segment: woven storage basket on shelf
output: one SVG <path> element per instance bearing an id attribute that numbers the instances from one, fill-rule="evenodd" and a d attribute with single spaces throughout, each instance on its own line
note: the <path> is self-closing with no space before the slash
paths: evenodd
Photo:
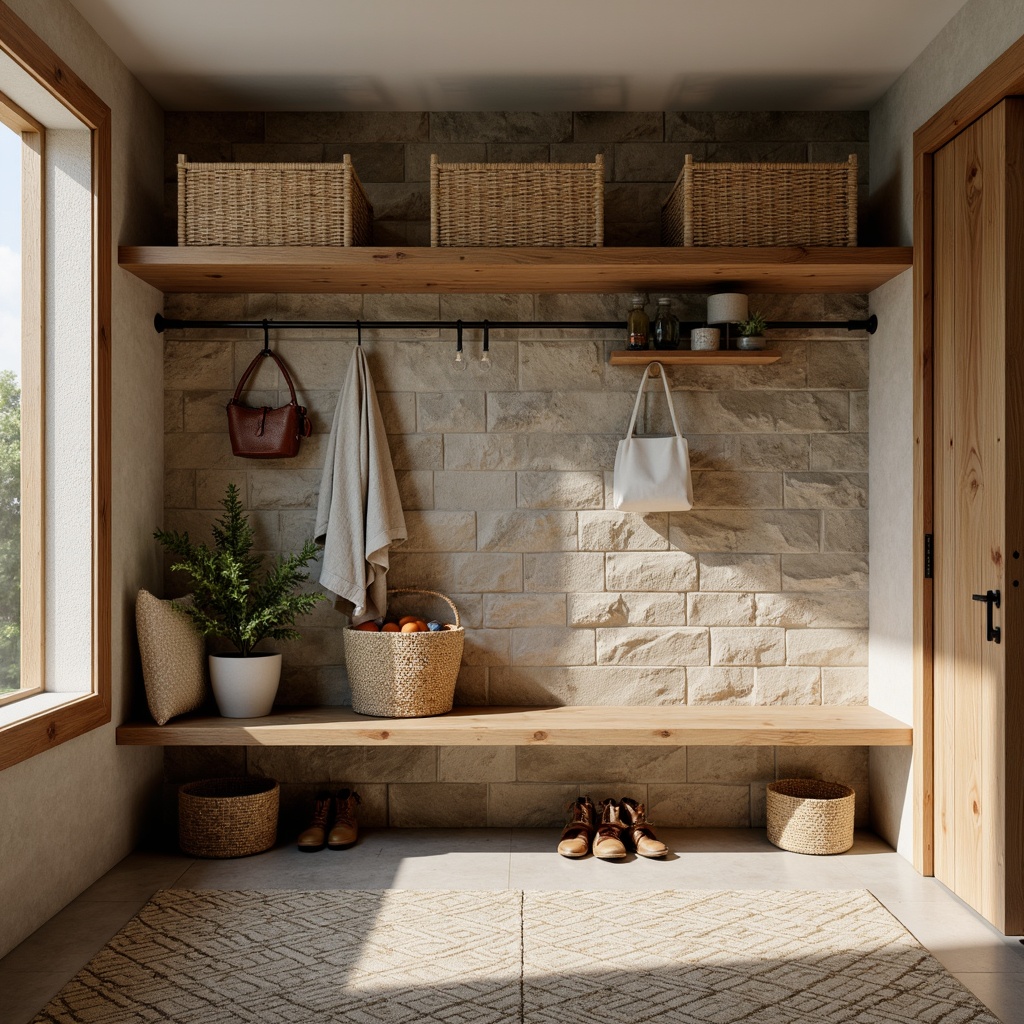
<path id="1" fill-rule="evenodd" d="M 855 795 L 852 789 L 842 784 L 812 779 L 788 779 L 770 783 L 767 787 L 767 837 L 774 845 L 791 852 L 819 855 L 837 854 L 847 851 L 853 844 Z"/>
<path id="2" fill-rule="evenodd" d="M 857 246 L 857 156 L 851 155 L 847 163 L 695 163 L 688 154 L 674 187 L 662 210 L 662 242 L 671 246 Z"/>
<path id="3" fill-rule="evenodd" d="M 279 805 L 279 784 L 273 779 L 249 778 L 206 779 L 179 787 L 179 845 L 183 852 L 196 856 L 215 858 L 242 857 L 262 852 L 273 846 L 276 839 Z"/>
<path id="4" fill-rule="evenodd" d="M 431 156 L 431 246 L 557 246 L 576 247 L 603 246 L 604 164 L 601 154 L 590 164 L 520 163 L 439 163 L 436 154 Z"/>
<path id="5" fill-rule="evenodd" d="M 372 209 L 348 154 L 344 154 L 342 163 L 189 163 L 185 154 L 178 157 L 178 245 L 277 246 L 368 246 L 372 233 Z"/>
<path id="6" fill-rule="evenodd" d="M 456 682 L 461 663 L 464 641 L 464 633 L 457 608 L 450 598 L 438 592 L 419 588 L 388 590 L 389 595 L 406 593 L 426 594 L 443 599 L 452 610 L 456 621 L 435 632 L 398 633 L 361 631 L 353 628 L 343 630 L 344 646 L 353 710 L 361 714 L 383 717 L 425 717 L 446 713 L 452 709 Z"/>

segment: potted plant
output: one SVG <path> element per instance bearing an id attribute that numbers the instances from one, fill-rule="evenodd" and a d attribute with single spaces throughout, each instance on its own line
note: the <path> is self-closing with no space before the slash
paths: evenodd
<path id="1" fill-rule="evenodd" d="M 763 350 L 766 346 L 765 339 L 763 333 L 767 325 L 766 319 L 762 313 L 755 311 L 749 314 L 748 319 L 740 322 L 738 328 L 740 335 L 736 340 L 737 349 L 749 351 Z"/>
<path id="2" fill-rule="evenodd" d="M 214 549 L 191 541 L 188 534 L 157 530 L 153 536 L 179 559 L 170 567 L 187 575 L 191 581 L 194 604 L 178 606 L 191 617 L 203 637 L 222 637 L 236 648 L 234 652 L 209 654 L 211 681 L 221 715 L 232 718 L 261 717 L 270 713 L 280 680 L 281 654 L 253 650 L 263 639 L 290 640 L 300 637 L 294 626 L 296 618 L 311 611 L 323 594 L 296 592 L 309 578 L 305 568 L 317 555 L 317 547 L 310 539 L 299 553 L 279 558 L 267 571 L 262 569 L 262 556 L 252 554 L 254 538 L 234 484 L 230 484 L 221 503 L 226 511 L 213 527 Z"/>

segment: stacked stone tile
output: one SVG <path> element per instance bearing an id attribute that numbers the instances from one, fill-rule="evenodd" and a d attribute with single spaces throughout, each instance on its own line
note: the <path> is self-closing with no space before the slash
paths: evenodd
<path id="1" fill-rule="evenodd" d="M 867 643 L 867 342 L 844 332 L 779 331 L 780 362 L 766 367 L 697 367 L 668 373 L 681 426 L 690 443 L 696 507 L 689 513 L 640 516 L 611 510 L 611 466 L 635 396 L 637 371 L 607 364 L 622 340 L 607 332 L 492 331 L 490 373 L 481 370 L 479 334 L 467 335 L 468 369 L 455 369 L 453 340 L 433 329 L 399 333 L 363 331 L 406 509 L 409 540 L 392 554 L 392 585 L 420 585 L 452 594 L 468 627 L 457 701 L 472 704 L 865 703 Z M 656 243 L 657 211 L 686 152 L 713 159 L 835 159 L 838 151 L 863 153 L 864 114 L 169 114 L 168 153 L 187 152 L 192 159 L 313 160 L 351 151 L 377 211 L 379 244 L 425 243 L 428 152 L 446 159 L 577 159 L 601 149 L 609 163 L 609 243 Z M 790 774 L 818 774 L 855 785 L 866 817 L 867 751 L 853 748 L 427 749 L 276 748 L 217 752 L 237 771 L 272 774 L 284 784 L 285 805 L 303 801 L 320 783 L 356 784 L 369 821 L 399 825 L 553 824 L 575 794 L 640 796 L 661 824 L 745 825 L 763 821 L 763 782 Z M 350 333 L 286 332 L 274 341 L 313 417 L 314 433 L 296 460 L 255 464 L 231 457 L 223 405 L 260 341 L 254 334 L 196 330 L 166 335 L 166 525 L 206 536 L 228 481 L 239 485 L 263 551 L 293 550 L 311 533 L 330 420 L 353 347 Z M 170 296 L 166 315 L 201 318 L 619 319 L 625 316 L 623 295 L 318 295 Z M 303 625 L 303 641 L 286 647 L 281 700 L 294 704 L 346 703 L 340 615 L 326 601 Z M 867 314 L 864 296 L 752 296 L 770 319 L 836 319 Z M 168 783 L 206 774 L 213 753 L 169 750 Z M 643 430 L 664 432 L 668 422 L 660 387 L 644 403 Z M 277 380 L 265 366 L 254 383 L 251 401 L 284 402 Z M 685 320 L 703 316 L 704 296 L 678 295 L 673 305 Z"/>

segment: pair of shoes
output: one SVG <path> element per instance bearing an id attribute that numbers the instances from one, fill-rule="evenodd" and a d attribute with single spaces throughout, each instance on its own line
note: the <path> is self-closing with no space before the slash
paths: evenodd
<path id="1" fill-rule="evenodd" d="M 315 803 L 310 825 L 299 836 L 297 841 L 298 849 L 303 852 L 315 852 L 323 849 L 325 845 L 334 850 L 344 849 L 353 845 L 358 838 L 358 828 L 356 807 L 361 801 L 357 792 L 345 788 L 335 795 L 318 797 Z"/>
<path id="2" fill-rule="evenodd" d="M 622 859 L 632 850 L 640 856 L 651 858 L 664 857 L 668 852 L 668 847 L 657 839 L 647 818 L 644 805 L 630 798 L 624 798 L 619 801 L 609 798 L 602 802 L 600 822 L 596 821 L 596 811 L 589 797 L 579 797 L 570 806 L 572 820 L 564 827 L 558 846 L 558 854 L 571 858 L 580 858 L 591 852 L 599 859 Z"/>

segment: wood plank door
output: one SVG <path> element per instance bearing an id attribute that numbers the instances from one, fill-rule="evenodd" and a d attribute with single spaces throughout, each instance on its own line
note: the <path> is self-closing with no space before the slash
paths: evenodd
<path id="1" fill-rule="evenodd" d="M 935 876 L 997 927 L 1012 935 L 1024 931 L 1024 722 L 1022 696 L 1024 537 L 1022 526 L 1024 418 L 1024 328 L 1024 100 L 1006 100 L 966 129 L 934 155 L 934 712 Z"/>

